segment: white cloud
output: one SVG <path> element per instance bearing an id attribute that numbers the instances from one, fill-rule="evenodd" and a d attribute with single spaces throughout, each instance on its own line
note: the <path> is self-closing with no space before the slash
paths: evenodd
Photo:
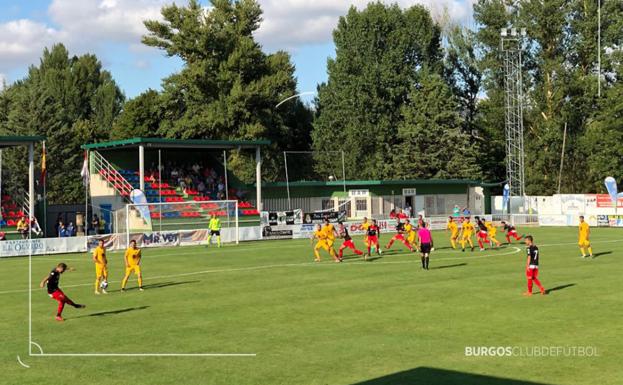
<path id="1" fill-rule="evenodd" d="M 264 20 L 256 34 L 259 41 L 264 45 L 270 48 L 292 48 L 302 44 L 331 42 L 332 37 L 332 31 L 336 27 L 339 17 L 346 14 L 351 4 L 360 9 L 364 8 L 371 0 L 259 0 L 264 12 Z M 478 0 L 383 0 L 384 3 L 391 4 L 396 3 L 403 8 L 419 4 L 423 5 L 430 9 L 434 19 L 442 19 L 447 12 L 447 17 L 454 22 L 466 23 L 471 19 L 473 3 Z"/>

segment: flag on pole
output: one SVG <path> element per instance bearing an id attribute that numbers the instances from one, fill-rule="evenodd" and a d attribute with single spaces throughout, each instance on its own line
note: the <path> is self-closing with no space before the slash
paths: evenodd
<path id="1" fill-rule="evenodd" d="M 47 171 L 46 162 L 46 153 L 45 140 L 42 144 L 42 150 L 41 167 L 40 184 L 44 184 L 45 182 L 46 175 Z"/>
<path id="2" fill-rule="evenodd" d="M 87 151 L 85 151 L 84 154 L 84 160 L 81 172 L 81 175 L 83 180 L 83 184 L 86 188 L 87 187 L 89 183 L 89 178 L 90 178 L 88 166 L 88 158 Z"/>

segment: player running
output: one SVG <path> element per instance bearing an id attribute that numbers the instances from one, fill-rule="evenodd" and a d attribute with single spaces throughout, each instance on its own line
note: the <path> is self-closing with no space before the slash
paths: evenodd
<path id="1" fill-rule="evenodd" d="M 419 248 L 422 254 L 421 258 L 422 264 L 422 268 L 429 271 L 429 260 L 430 252 L 434 249 L 432 236 L 431 232 L 427 227 L 425 222 L 422 222 L 422 224 L 418 230 Z"/>
<path id="2" fill-rule="evenodd" d="M 121 292 L 125 292 L 125 288 L 128 280 L 131 274 L 134 273 L 137 275 L 139 290 L 142 291 L 144 290 L 142 286 L 142 274 L 140 266 L 141 258 L 142 258 L 141 251 L 136 245 L 136 241 L 131 239 L 130 243 L 130 247 L 126 249 L 124 257 L 125 267 L 125 274 L 121 284 Z"/>
<path id="3" fill-rule="evenodd" d="M 212 214 L 208 226 L 210 233 L 208 239 L 208 245 L 211 245 L 212 241 L 212 237 L 215 236 L 217 241 L 217 247 L 221 248 L 221 222 L 219 218 L 214 214 Z"/>
<path id="4" fill-rule="evenodd" d="M 456 249 L 456 244 L 458 237 L 459 231 L 457 223 L 455 222 L 453 217 L 451 216 L 450 215 L 447 225 L 447 231 L 449 230 L 451 234 L 450 237 L 450 242 L 453 249 Z"/>
<path id="5" fill-rule="evenodd" d="M 76 308 L 85 308 L 86 306 L 81 304 L 77 304 L 67 297 L 59 287 L 60 276 L 66 271 L 74 271 L 73 267 L 68 269 L 66 263 L 60 263 L 40 282 L 40 287 L 43 288 L 47 283 L 47 289 L 49 296 L 58 302 L 57 314 L 55 319 L 60 322 L 64 321 L 62 314 L 65 304 L 67 304 Z"/>
<path id="6" fill-rule="evenodd" d="M 373 219 L 371 224 L 368 228 L 367 233 L 368 241 L 367 254 L 364 255 L 364 260 L 367 260 L 370 255 L 371 257 L 371 247 L 375 245 L 378 255 L 382 253 L 379 245 L 380 229 L 375 219 Z"/>
<path id="7" fill-rule="evenodd" d="M 409 219 L 405 220 L 404 228 L 407 242 L 413 247 L 419 251 L 417 239 L 417 231 L 415 227 L 411 224 Z"/>
<path id="8" fill-rule="evenodd" d="M 471 251 L 474 251 L 474 245 L 472 239 L 475 229 L 474 225 L 470 221 L 470 217 L 465 217 L 461 227 L 461 239 L 460 244 L 461 242 L 462 252 L 466 251 L 465 250 L 465 244 L 468 242 L 471 248 Z"/>
<path id="9" fill-rule="evenodd" d="M 368 229 L 371 225 L 371 222 L 369 222 L 367 217 L 365 217 L 364 216 L 363 221 L 360 227 L 364 232 L 364 243 L 366 247 L 367 248 L 369 244 L 367 233 Z"/>
<path id="10" fill-rule="evenodd" d="M 584 219 L 584 216 L 579 217 L 580 224 L 579 222 L 578 243 L 582 254 L 582 258 L 586 258 L 585 248 L 587 248 L 590 257 L 593 258 L 593 253 L 589 238 L 590 238 L 590 228 L 588 224 Z"/>
<path id="11" fill-rule="evenodd" d="M 484 243 L 491 245 L 491 243 L 488 238 L 488 234 L 486 225 L 484 220 L 483 220 L 478 216 L 475 217 L 478 230 L 477 236 L 478 240 L 477 241 L 480 248 L 480 252 L 484 250 Z"/>
<path id="12" fill-rule="evenodd" d="M 349 248 L 354 251 L 355 255 L 361 255 L 364 253 L 355 247 L 354 243 L 342 221 L 339 221 L 338 224 L 339 224 L 338 231 L 338 236 L 344 240 L 338 251 L 338 255 L 340 259 L 343 259 L 343 251 L 345 248 Z"/>
<path id="13" fill-rule="evenodd" d="M 319 252 L 321 248 L 328 252 L 334 259 L 337 263 L 341 261 L 336 254 L 333 248 L 334 247 L 330 247 L 327 241 L 327 235 L 325 231 L 320 224 L 317 224 L 315 230 L 311 239 L 312 245 L 315 238 L 318 241 L 314 247 L 315 262 L 319 262 L 321 260 Z"/>
<path id="14" fill-rule="evenodd" d="M 100 288 L 102 293 L 107 294 L 106 290 L 108 273 L 106 251 L 104 244 L 104 240 L 100 239 L 98 242 L 98 246 L 94 249 L 92 258 L 95 264 L 96 279 L 95 282 L 95 294 L 98 295 L 100 294 Z"/>
<path id="15" fill-rule="evenodd" d="M 499 242 L 496 238 L 497 230 L 498 229 L 494 226 L 492 221 L 487 221 L 485 218 L 485 225 L 487 229 L 490 241 L 494 243 L 495 243 L 495 247 L 499 247 L 501 246 L 501 242 Z"/>
<path id="16" fill-rule="evenodd" d="M 546 291 L 538 279 L 539 263 L 539 251 L 538 246 L 534 245 L 532 236 L 529 235 L 525 237 L 525 243 L 527 247 L 527 262 L 526 266 L 527 286 L 528 291 L 523 294 L 527 296 L 531 296 L 532 294 L 533 283 L 539 287 L 541 295 L 545 295 Z"/>
<path id="17" fill-rule="evenodd" d="M 400 220 L 398 217 L 396 227 L 397 234 L 392 237 L 386 246 L 386 249 L 390 249 L 394 242 L 394 241 L 398 240 L 402 242 L 410 251 L 413 251 L 413 248 L 405 238 L 404 236 L 405 234 L 405 227 L 404 223 L 400 222 Z"/>
<path id="18" fill-rule="evenodd" d="M 506 236 L 507 244 L 511 244 L 511 242 L 510 238 L 512 237 L 516 240 L 518 241 L 522 239 L 524 235 L 520 236 L 518 235 L 515 226 L 511 225 L 504 221 L 500 221 L 503 226 L 503 230 L 506 232 Z"/>

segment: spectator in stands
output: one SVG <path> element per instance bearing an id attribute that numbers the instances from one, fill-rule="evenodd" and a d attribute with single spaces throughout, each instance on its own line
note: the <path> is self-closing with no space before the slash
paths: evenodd
<path id="1" fill-rule="evenodd" d="M 75 228 L 72 222 L 71 221 L 67 227 L 66 226 L 65 232 L 67 237 L 71 237 L 75 235 Z"/>
<path id="2" fill-rule="evenodd" d="M 101 234 L 99 233 L 100 229 L 100 220 L 97 214 L 94 214 L 93 216 L 92 223 L 92 227 L 94 231 L 95 236 L 96 235 Z"/>
<path id="3" fill-rule="evenodd" d="M 5 232 L 0 232 L 0 241 L 5 241 L 6 239 L 7 241 L 6 236 Z"/>
<path id="4" fill-rule="evenodd" d="M 412 216 L 412 209 L 410 205 L 408 204 L 407 204 L 404 210 L 404 212 L 407 218 L 411 218 Z"/>
<path id="5" fill-rule="evenodd" d="M 22 216 L 18 221 L 16 225 L 16 229 L 19 234 L 21 234 L 22 238 L 24 239 L 28 238 L 28 225 L 25 219 L 26 218 Z"/>
<path id="6" fill-rule="evenodd" d="M 180 176 L 179 171 L 177 168 L 173 167 L 170 174 L 170 179 L 171 179 L 177 182 L 179 177 Z"/>
<path id="7" fill-rule="evenodd" d="M 471 214 L 471 212 L 468 207 L 464 207 L 462 210 L 463 216 L 470 216 Z"/>
<path id="8" fill-rule="evenodd" d="M 460 215 L 460 210 L 461 212 L 459 205 L 455 204 L 453 210 L 453 217 L 459 217 Z"/>
<path id="9" fill-rule="evenodd" d="M 206 188 L 206 187 L 203 181 L 199 181 L 198 185 L 197 186 L 197 190 L 201 196 L 205 196 Z"/>
<path id="10" fill-rule="evenodd" d="M 198 174 L 201 168 L 198 163 L 195 162 L 192 167 L 192 171 L 193 170 L 195 174 Z"/>
<path id="11" fill-rule="evenodd" d="M 396 214 L 396 210 L 394 209 L 392 209 L 389 214 L 389 218 L 392 219 L 394 219 L 398 216 Z"/>
<path id="12" fill-rule="evenodd" d="M 43 232 L 39 225 L 37 220 L 36 217 L 32 217 L 31 220 L 31 231 L 37 235 L 37 236 L 41 236 Z"/>
<path id="13" fill-rule="evenodd" d="M 64 224 L 61 220 L 58 224 L 58 237 L 65 237 L 66 235 L 66 229 Z"/>
<path id="14" fill-rule="evenodd" d="M 103 217 L 101 217 L 99 223 L 99 234 L 106 234 L 106 222 Z"/>
<path id="15" fill-rule="evenodd" d="M 55 228 L 55 232 L 58 236 L 59 232 L 59 227 L 62 222 L 62 214 L 59 214 L 57 217 L 57 219 L 54 226 Z"/>
<path id="16" fill-rule="evenodd" d="M 406 219 L 408 218 L 404 211 L 401 209 L 399 209 L 399 211 L 397 215 L 397 218 L 402 219 Z"/>

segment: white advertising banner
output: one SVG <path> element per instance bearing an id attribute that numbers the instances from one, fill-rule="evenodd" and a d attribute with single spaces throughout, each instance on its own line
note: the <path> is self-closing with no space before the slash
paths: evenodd
<path id="1" fill-rule="evenodd" d="M 32 241 L 32 255 L 58 254 L 63 253 L 82 252 L 86 251 L 86 237 L 63 237 L 61 238 L 43 238 L 28 240 L 29 239 L 19 240 L 14 240 L 0 241 L 0 257 L 21 256 L 28 256 L 30 253 L 30 245 Z"/>

